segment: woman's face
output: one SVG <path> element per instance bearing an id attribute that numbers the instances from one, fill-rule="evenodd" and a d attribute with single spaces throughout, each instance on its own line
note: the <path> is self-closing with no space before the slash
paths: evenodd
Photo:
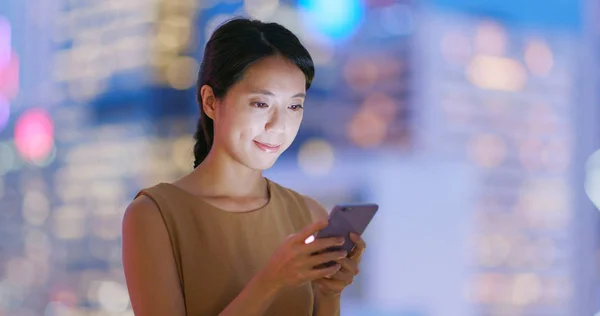
<path id="1" fill-rule="evenodd" d="M 213 150 L 224 152 L 248 167 L 257 170 L 263 170 L 271 167 L 277 159 L 291 144 L 296 136 L 303 118 L 303 107 L 306 91 L 305 87 L 306 79 L 302 71 L 296 66 L 281 56 L 270 56 L 259 61 L 248 68 L 241 80 L 230 88 L 226 95 L 214 108 L 215 139 L 213 145 Z"/>

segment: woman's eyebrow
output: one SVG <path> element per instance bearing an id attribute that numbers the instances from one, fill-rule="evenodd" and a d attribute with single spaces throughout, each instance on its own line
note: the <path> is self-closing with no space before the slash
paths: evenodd
<path id="1" fill-rule="evenodd" d="M 265 95 L 272 96 L 276 95 L 272 92 L 264 89 L 258 89 L 254 90 L 251 90 L 251 93 L 254 94 L 260 94 Z M 305 98 L 307 93 L 301 92 L 292 96 L 292 98 L 296 98 L 300 97 Z"/>

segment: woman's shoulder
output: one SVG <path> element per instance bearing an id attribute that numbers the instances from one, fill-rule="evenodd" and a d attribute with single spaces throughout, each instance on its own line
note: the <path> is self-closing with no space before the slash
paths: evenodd
<path id="1" fill-rule="evenodd" d="M 145 199 L 143 197 L 151 198 L 152 195 L 163 195 L 168 189 L 169 183 L 161 182 L 152 185 L 146 186 L 141 188 L 136 195 L 134 199 L 135 200 L 139 198 Z"/>
<path id="2" fill-rule="evenodd" d="M 132 231 L 137 231 L 157 229 L 164 229 L 164 224 L 157 202 L 150 196 L 139 193 L 130 203 L 125 210 L 123 217 L 123 232 Z"/>
<path id="3" fill-rule="evenodd" d="M 167 235 L 178 234 L 180 231 L 188 228 L 188 223 L 193 222 L 193 216 L 194 212 L 190 209 L 191 205 L 195 205 L 186 195 L 180 192 L 172 184 L 164 183 L 159 183 L 154 185 L 141 189 L 126 208 L 123 220 L 123 225 L 128 225 L 132 228 L 143 226 L 149 229 L 145 231 L 152 231 L 148 228 L 162 229 L 169 233 Z"/>
<path id="4" fill-rule="evenodd" d="M 175 182 L 171 183 L 161 182 L 141 189 L 136 195 L 134 200 L 141 199 L 146 200 L 148 199 L 154 202 L 159 208 L 164 205 L 165 206 L 175 204 L 172 206 L 181 206 L 178 204 L 185 203 L 189 200 L 193 200 L 197 198 L 194 195 L 183 188 L 179 187 Z"/>
<path id="5" fill-rule="evenodd" d="M 168 183 L 162 182 L 140 189 L 131 202 L 130 202 L 125 211 L 124 217 L 130 217 L 139 220 L 147 220 L 164 225 L 163 222 L 172 208 L 177 208 L 177 205 L 173 205 L 174 202 L 182 201 L 182 198 L 176 196 L 177 192 L 172 189 Z"/>
<path id="6" fill-rule="evenodd" d="M 154 216 L 146 214 L 158 214 L 160 201 L 162 199 L 164 188 L 164 183 L 159 183 L 140 189 L 133 199 L 126 208 L 125 215 L 132 214 L 129 216 Z"/>

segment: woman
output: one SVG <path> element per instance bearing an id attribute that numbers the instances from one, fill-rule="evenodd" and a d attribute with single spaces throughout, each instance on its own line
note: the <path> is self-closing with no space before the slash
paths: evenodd
<path id="1" fill-rule="evenodd" d="M 281 153 L 289 147 L 296 135 L 302 120 L 304 98 L 314 76 L 314 67 L 311 57 L 295 35 L 281 25 L 244 19 L 235 19 L 224 24 L 215 31 L 206 46 L 198 80 L 198 100 L 201 114 L 196 135 L 194 171 L 169 184 L 163 183 L 141 191 L 125 212 L 123 223 L 123 255 L 124 269 L 133 309 L 137 316 L 171 315 L 339 315 L 340 294 L 358 272 L 358 264 L 365 246 L 359 236 L 350 236 L 357 245 L 350 254 L 343 252 L 322 252 L 327 248 L 343 244 L 343 238 L 327 238 L 309 242 L 309 238 L 327 225 L 327 212 L 314 200 L 283 187 L 263 177 L 262 171 L 272 166 Z M 335 260 L 337 265 L 318 269 L 314 267 Z"/>

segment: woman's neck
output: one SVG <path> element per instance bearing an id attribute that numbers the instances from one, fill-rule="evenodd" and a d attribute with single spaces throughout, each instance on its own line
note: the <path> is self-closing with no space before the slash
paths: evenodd
<path id="1" fill-rule="evenodd" d="M 199 190 L 201 195 L 210 196 L 233 197 L 258 197 L 268 195 L 266 183 L 261 170 L 257 170 L 251 169 L 235 160 L 231 156 L 212 151 L 199 166 L 194 171 L 190 173 L 186 182 Z"/>

